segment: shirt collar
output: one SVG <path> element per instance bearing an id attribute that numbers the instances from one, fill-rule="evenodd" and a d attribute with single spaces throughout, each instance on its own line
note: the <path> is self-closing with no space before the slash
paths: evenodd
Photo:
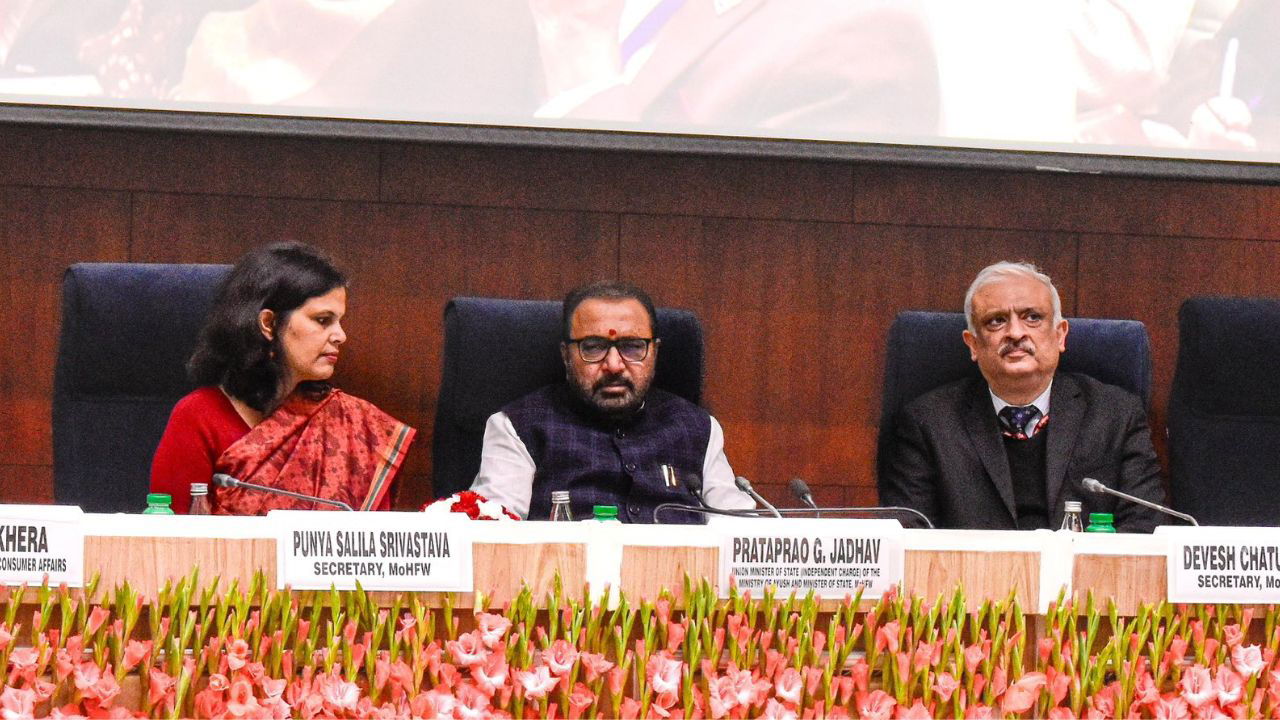
<path id="1" fill-rule="evenodd" d="M 1040 412 L 1042 416 L 1048 416 L 1050 404 L 1050 396 L 1052 385 L 1052 380 L 1047 388 L 1030 404 L 1035 406 Z M 1002 409 L 1010 405 L 999 397 L 988 387 L 995 413 L 998 415 Z"/>

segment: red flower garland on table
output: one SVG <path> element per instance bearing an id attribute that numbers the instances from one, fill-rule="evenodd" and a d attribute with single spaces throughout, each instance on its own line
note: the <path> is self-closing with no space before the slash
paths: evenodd
<path id="1" fill-rule="evenodd" d="M 468 490 L 456 493 L 448 497 L 425 503 L 420 511 L 441 516 L 454 513 L 466 515 L 470 520 L 489 520 L 494 521 L 521 520 L 521 518 L 496 501 L 492 501 L 477 493 Z"/>

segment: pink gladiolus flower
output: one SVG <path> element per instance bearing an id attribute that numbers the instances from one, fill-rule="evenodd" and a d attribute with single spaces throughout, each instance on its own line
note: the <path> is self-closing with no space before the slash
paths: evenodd
<path id="1" fill-rule="evenodd" d="M 965 720 L 995 720 L 996 716 L 994 708 L 980 703 L 976 703 L 966 707 L 964 716 Z"/>
<path id="2" fill-rule="evenodd" d="M 1032 672 L 1024 675 L 1007 688 L 1000 700 L 1001 713 L 1019 714 L 1033 707 L 1041 692 L 1047 683 L 1047 679 L 1044 673 Z"/>
<path id="3" fill-rule="evenodd" d="M 1214 684 L 1217 693 L 1218 702 L 1223 708 L 1238 701 L 1242 696 L 1244 688 L 1244 681 L 1239 674 L 1225 664 L 1218 667 Z"/>
<path id="4" fill-rule="evenodd" d="M 542 659 L 547 665 L 552 674 L 558 677 L 566 675 L 571 671 L 578 659 L 579 654 L 576 648 L 566 640 L 561 639 L 553 642 L 548 650 L 543 652 Z"/>
<path id="5" fill-rule="evenodd" d="M 480 613 L 476 615 L 477 629 L 486 648 L 492 649 L 505 638 L 507 633 L 511 627 L 511 621 L 500 614 Z"/>
<path id="6" fill-rule="evenodd" d="M 1183 720 L 1190 716 L 1189 707 L 1183 698 L 1173 693 L 1167 693 L 1149 707 L 1153 716 L 1159 720 Z"/>
<path id="7" fill-rule="evenodd" d="M 2 650 L 9 645 L 13 638 L 12 634 L 5 625 L 0 624 L 0 650 Z"/>
<path id="8" fill-rule="evenodd" d="M 1076 716 L 1070 707 L 1055 706 L 1049 709 L 1047 716 L 1048 720 L 1077 720 Z"/>
<path id="9" fill-rule="evenodd" d="M 123 657 L 123 664 L 126 670 L 131 670 L 135 667 L 146 657 L 151 653 L 152 645 L 152 640 L 142 641 L 130 640 L 127 645 Z"/>
<path id="10" fill-rule="evenodd" d="M 452 696 L 445 693 L 443 697 L 447 699 L 447 708 L 441 706 L 440 700 L 441 695 L 434 691 L 418 694 L 409 702 L 409 709 L 411 717 L 427 720 L 447 719 L 452 720 L 453 716 L 453 707 L 455 703 Z"/>
<path id="11" fill-rule="evenodd" d="M 1241 643 L 1244 639 L 1244 635 L 1241 627 L 1237 624 L 1229 624 L 1222 627 L 1223 637 L 1223 641 L 1229 648 L 1233 648 Z"/>
<path id="12" fill-rule="evenodd" d="M 1007 671 L 1003 665 L 997 664 L 992 671 L 991 684 L 991 688 L 994 696 L 1002 696 L 1008 687 L 1007 676 Z"/>
<path id="13" fill-rule="evenodd" d="M 358 686 L 354 683 L 347 682 L 335 674 L 324 674 L 317 680 L 319 693 L 326 705 L 332 709 L 350 710 L 355 708 L 359 700 L 360 694 Z"/>
<path id="14" fill-rule="evenodd" d="M 1092 707 L 1105 717 L 1110 718 L 1115 716 L 1115 697 L 1119 688 L 1119 681 L 1110 684 L 1104 687 L 1096 693 L 1091 699 Z"/>
<path id="15" fill-rule="evenodd" d="M 933 689 L 938 696 L 940 701 L 944 703 L 950 701 L 953 694 L 959 686 L 959 682 L 948 672 L 945 671 L 938 674 L 935 678 Z"/>
<path id="16" fill-rule="evenodd" d="M 34 691 L 27 689 L 21 689 L 7 685 L 0 696 L 0 715 L 6 720 L 27 720 L 34 717 L 34 708 L 36 699 Z"/>
<path id="17" fill-rule="evenodd" d="M 794 667 L 787 667 L 779 674 L 775 683 L 775 696 L 780 699 L 789 703 L 796 704 L 800 703 L 803 685 L 800 673 Z"/>
<path id="18" fill-rule="evenodd" d="M 1158 702 L 1160 698 L 1159 689 L 1155 684 L 1154 679 L 1149 672 L 1144 672 L 1138 676 L 1134 689 L 1134 703 L 1142 705 L 1149 705 Z M 1058 677 L 1065 677 L 1063 674 Z"/>
<path id="19" fill-rule="evenodd" d="M 650 656 L 646 668 L 646 676 L 650 686 L 654 692 L 660 694 L 676 692 L 680 686 L 683 663 L 668 656 L 663 651 Z"/>
<path id="20" fill-rule="evenodd" d="M 932 720 L 933 715 L 929 709 L 924 705 L 920 699 L 916 699 L 915 703 L 908 709 L 899 706 L 895 717 L 899 720 Z"/>
<path id="21" fill-rule="evenodd" d="M 619 695 L 624 687 L 626 678 L 621 668 L 617 667 L 607 671 L 606 678 L 607 684 L 612 695 Z"/>
<path id="22" fill-rule="evenodd" d="M 1260 674 L 1266 665 L 1262 657 L 1261 650 L 1257 644 L 1248 646 L 1238 645 L 1231 652 L 1232 665 L 1242 676 L 1251 677 Z"/>
<path id="23" fill-rule="evenodd" d="M 101 677 L 101 670 L 94 662 L 83 662 L 78 665 L 74 671 L 74 683 L 77 689 L 83 692 L 94 686 Z M 11 662 L 14 661 L 11 654 Z"/>
<path id="24" fill-rule="evenodd" d="M 964 659 L 966 672 L 972 675 L 976 670 L 978 666 L 987 656 L 980 643 L 965 647 L 964 654 Z"/>
<path id="25" fill-rule="evenodd" d="M 886 649 L 893 653 L 897 653 L 899 649 L 899 632 L 900 626 L 898 621 L 892 621 L 879 628 L 876 633 L 876 640 L 875 645 L 877 653 Z"/>
<path id="26" fill-rule="evenodd" d="M 35 648 L 27 647 L 15 648 L 10 654 L 9 659 L 13 672 L 23 673 L 28 670 L 34 670 L 35 667 L 39 660 L 39 653 Z"/>
<path id="27" fill-rule="evenodd" d="M 860 694 L 857 701 L 859 717 L 865 720 L 889 720 L 897 703 L 895 699 L 882 690 L 876 690 L 868 694 Z"/>
<path id="28" fill-rule="evenodd" d="M 392 687 L 393 697 L 397 691 L 407 693 L 412 691 L 414 675 L 411 667 L 404 660 L 398 660 L 390 666 L 389 682 Z"/>
<path id="29" fill-rule="evenodd" d="M 583 682 L 577 682 L 574 687 L 568 699 L 569 705 L 569 711 L 568 716 L 570 720 L 577 720 L 592 704 L 596 699 L 595 695 Z"/>
<path id="30" fill-rule="evenodd" d="M 539 665 L 532 671 L 517 671 L 516 679 L 522 687 L 526 697 L 536 699 L 544 697 L 557 685 L 558 679 L 551 676 L 549 668 L 544 665 Z"/>
<path id="31" fill-rule="evenodd" d="M 767 703 L 764 712 L 760 717 L 764 720 L 797 720 L 797 716 L 794 710 L 790 709 L 785 705 L 770 697 Z"/>
<path id="32" fill-rule="evenodd" d="M 856 690 L 860 693 L 868 692 L 870 669 L 864 658 L 857 658 L 850 670 L 850 676 L 854 682 Z"/>
<path id="33" fill-rule="evenodd" d="M 223 717 L 227 711 L 226 705 L 222 697 L 222 691 L 218 691 L 211 688 L 206 688 L 195 695 L 194 702 L 197 716 L 207 718 Z"/>
<path id="34" fill-rule="evenodd" d="M 585 678 L 588 683 L 592 683 L 599 677 L 603 675 L 613 668 L 613 663 L 605 659 L 604 654 L 583 653 L 578 656 L 585 673 Z"/>
<path id="35" fill-rule="evenodd" d="M 1190 707 L 1197 709 L 1216 697 L 1216 692 L 1209 670 L 1198 664 L 1185 670 L 1180 681 L 1181 696 Z"/>
<path id="36" fill-rule="evenodd" d="M 461 675 L 457 668 L 451 664 L 447 663 L 441 663 L 438 670 L 439 680 L 439 684 L 446 689 L 451 690 L 461 679 Z"/>
<path id="37" fill-rule="evenodd" d="M 250 650 L 248 643 L 242 639 L 235 639 L 226 647 L 226 658 L 228 667 L 233 671 L 241 669 L 247 662 L 249 656 Z"/>
<path id="38" fill-rule="evenodd" d="M 167 699 L 171 689 L 175 686 L 176 680 L 157 668 L 149 668 L 149 679 L 148 698 L 151 705 L 156 706 Z"/>
<path id="39" fill-rule="evenodd" d="M 491 709 L 488 695 L 468 683 L 463 683 L 457 688 L 456 703 L 454 707 L 454 716 L 460 720 L 477 720 L 488 717 Z"/>
<path id="40" fill-rule="evenodd" d="M 101 606 L 96 606 L 90 611 L 86 625 L 85 634 L 91 636 L 95 634 L 109 616 L 109 612 Z"/>
<path id="41" fill-rule="evenodd" d="M 1048 663 L 1056 643 L 1053 637 L 1044 637 L 1037 640 L 1037 648 L 1039 657 L 1042 663 Z"/>
<path id="42" fill-rule="evenodd" d="M 509 674 L 509 668 L 503 653 L 495 652 L 489 655 L 485 661 L 471 667 L 470 671 L 480 690 L 490 697 L 507 682 Z"/>
<path id="43" fill-rule="evenodd" d="M 483 641 L 481 634 L 478 630 L 462 635 L 456 640 L 447 641 L 446 646 L 451 656 L 458 665 L 469 668 L 484 661 L 489 653 Z"/>
<path id="44" fill-rule="evenodd" d="M 232 683 L 226 703 L 226 713 L 233 718 L 259 717 L 261 709 L 253 693 L 251 683 L 246 679 L 239 679 Z"/>
<path id="45" fill-rule="evenodd" d="M 268 698 L 278 698 L 282 696 L 287 684 L 286 680 L 282 678 L 278 679 L 267 678 L 265 676 L 260 683 L 264 695 Z"/>
<path id="46" fill-rule="evenodd" d="M 668 652 L 675 653 L 683 642 L 686 632 L 685 628 L 680 623 L 668 623 L 668 636 L 666 648 Z"/>
<path id="47" fill-rule="evenodd" d="M 214 673 L 209 676 L 208 685 L 209 688 L 219 691 L 224 691 L 230 687 L 230 682 L 226 676 L 220 673 Z"/>
<path id="48" fill-rule="evenodd" d="M 619 711 L 619 716 L 620 720 L 637 720 L 640 708 L 640 703 L 632 698 L 628 697 L 623 699 Z"/>
<path id="49" fill-rule="evenodd" d="M 918 671 L 936 665 L 940 661 L 942 645 L 941 642 L 928 643 L 921 641 L 918 645 L 913 660 L 913 669 Z"/>

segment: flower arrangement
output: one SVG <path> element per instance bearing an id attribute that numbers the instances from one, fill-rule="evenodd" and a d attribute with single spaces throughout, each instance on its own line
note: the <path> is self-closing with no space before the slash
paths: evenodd
<path id="1" fill-rule="evenodd" d="M 1259 624 L 1251 610 L 1225 606 L 1144 605 L 1135 618 L 1120 618 L 1113 605 L 1102 611 L 1090 596 L 1082 608 L 1060 598 L 1044 619 L 1042 637 L 1030 638 L 1017 597 L 987 602 L 970 612 L 961 589 L 932 601 L 890 593 L 864 612 L 855 596 L 825 615 L 814 598 L 753 597 L 734 591 L 722 601 L 709 584 L 686 581 L 679 601 L 670 592 L 640 603 L 567 595 L 558 584 L 540 604 L 527 589 L 499 610 L 478 593 L 473 610 L 457 612 L 448 596 L 437 610 L 410 593 L 381 608 L 364 592 L 293 593 L 268 590 L 260 574 L 248 588 L 201 587 L 195 573 L 146 601 L 125 585 L 98 599 L 92 585 L 82 595 L 47 587 L 10 590 L 0 614 L 0 667 L 7 669 L 0 710 L 4 718 L 67 717 L 636 718 L 927 718 L 1280 717 L 1280 613 L 1270 607 Z M 31 611 L 30 621 L 18 622 L 22 607 Z"/>
<path id="2" fill-rule="evenodd" d="M 422 506 L 421 511 L 431 516 L 442 517 L 455 513 L 464 515 L 473 520 L 507 521 L 512 520 L 519 521 L 521 518 L 496 501 L 492 501 L 477 493 L 468 490 L 459 492 L 447 497 L 428 502 Z"/>

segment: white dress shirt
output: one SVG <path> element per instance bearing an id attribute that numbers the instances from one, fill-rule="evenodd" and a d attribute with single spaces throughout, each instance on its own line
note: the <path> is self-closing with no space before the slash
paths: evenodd
<path id="1" fill-rule="evenodd" d="M 1049 416 L 1050 396 L 1052 385 L 1052 379 L 1048 387 L 1030 404 L 1035 406 L 1039 410 L 1041 418 Z M 995 412 L 997 416 L 1004 408 L 1013 405 L 1006 402 L 995 394 L 989 387 L 989 391 Z M 1036 434 L 1036 425 L 1032 425 L 1027 436 L 1029 437 Z"/>

